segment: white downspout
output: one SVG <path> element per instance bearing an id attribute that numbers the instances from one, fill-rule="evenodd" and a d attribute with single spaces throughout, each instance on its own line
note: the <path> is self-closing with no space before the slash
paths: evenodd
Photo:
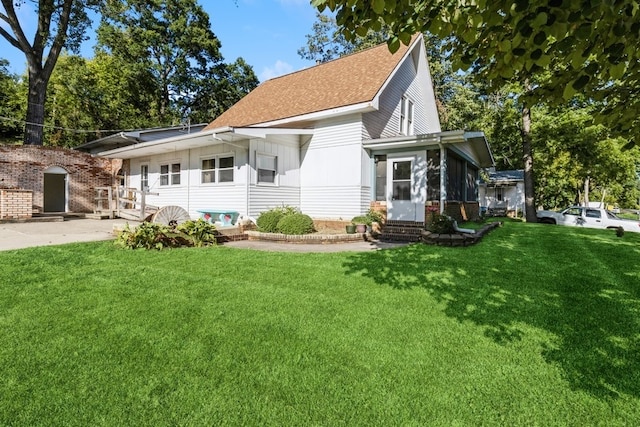
<path id="1" fill-rule="evenodd" d="M 440 209 L 440 214 L 444 214 L 445 205 L 447 197 L 446 178 L 446 172 L 447 174 L 446 165 L 446 150 L 444 146 L 441 142 L 441 138 L 438 136 L 438 145 L 440 149 L 440 204 L 439 211 Z"/>

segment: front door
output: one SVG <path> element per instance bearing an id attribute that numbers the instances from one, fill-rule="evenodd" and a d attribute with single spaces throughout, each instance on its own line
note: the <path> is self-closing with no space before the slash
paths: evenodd
<path id="1" fill-rule="evenodd" d="M 44 204 L 43 208 L 44 212 L 66 212 L 66 179 L 67 175 L 65 174 L 55 172 L 53 173 L 44 173 Z"/>
<path id="2" fill-rule="evenodd" d="M 423 166 L 424 161 L 421 156 L 417 155 L 405 156 L 407 157 L 388 158 L 387 165 L 387 215 L 389 220 L 424 222 L 424 208 L 426 197 L 426 170 Z"/>

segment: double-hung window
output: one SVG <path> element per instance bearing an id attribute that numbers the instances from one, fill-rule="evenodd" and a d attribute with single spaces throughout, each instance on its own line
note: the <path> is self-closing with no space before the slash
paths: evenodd
<path id="1" fill-rule="evenodd" d="M 414 105 L 412 100 L 405 96 L 403 96 L 401 101 L 400 110 L 400 134 L 405 135 L 412 135 L 414 132 L 414 128 L 413 124 L 414 118 Z"/>
<path id="2" fill-rule="evenodd" d="M 219 183 L 234 182 L 234 157 L 229 155 L 219 156 L 203 159 L 201 161 L 201 183 Z"/>
<path id="3" fill-rule="evenodd" d="M 277 168 L 277 157 L 268 155 L 257 154 L 257 174 L 258 172 L 257 180 L 258 184 L 276 184 Z"/>
<path id="4" fill-rule="evenodd" d="M 160 186 L 176 185 L 180 185 L 180 179 L 181 167 L 180 163 L 174 163 L 168 164 L 160 165 Z"/>

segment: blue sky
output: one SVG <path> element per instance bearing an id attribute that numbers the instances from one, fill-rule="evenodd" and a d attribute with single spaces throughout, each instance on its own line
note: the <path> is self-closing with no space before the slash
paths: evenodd
<path id="1" fill-rule="evenodd" d="M 297 53 L 298 49 L 306 44 L 305 36 L 311 32 L 315 17 L 315 10 L 310 4 L 309 0 L 236 0 L 198 0 L 209 15 L 212 29 L 222 44 L 222 53 L 226 62 L 232 62 L 239 57 L 243 57 L 247 63 L 253 66 L 254 71 L 261 81 L 314 65 L 311 61 L 302 60 Z M 21 75 L 27 67 L 24 54 L 9 44 L 4 38 L 0 37 L 0 57 L 10 61 L 10 71 Z M 32 39 L 37 17 L 26 1 L 18 12 L 28 39 Z M 93 42 L 89 41 L 83 47 L 82 54 L 87 57 L 92 57 Z"/>

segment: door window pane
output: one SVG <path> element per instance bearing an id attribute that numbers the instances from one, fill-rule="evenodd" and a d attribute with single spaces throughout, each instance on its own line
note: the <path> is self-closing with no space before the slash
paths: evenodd
<path id="1" fill-rule="evenodd" d="M 411 185 L 412 163 L 411 161 L 398 161 L 393 163 L 393 200 L 411 200 Z"/>
<path id="2" fill-rule="evenodd" d="M 402 180 L 411 178 L 411 161 L 400 161 L 398 162 L 394 162 L 393 169 L 393 180 L 397 180 L 401 179 Z"/>

